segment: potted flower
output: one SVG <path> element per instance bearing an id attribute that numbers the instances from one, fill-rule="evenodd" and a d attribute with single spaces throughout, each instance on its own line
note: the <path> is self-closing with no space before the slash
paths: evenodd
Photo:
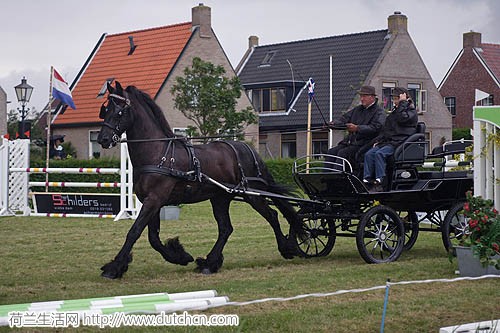
<path id="1" fill-rule="evenodd" d="M 459 264 L 459 268 L 461 275 L 478 275 L 495 273 L 500 274 L 500 217 L 491 200 L 486 200 L 479 196 L 475 198 L 470 191 L 466 193 L 467 202 L 464 205 L 463 211 L 468 223 L 468 233 L 462 238 L 460 243 L 461 247 L 456 248 Z M 476 263 L 476 268 L 467 267 L 462 260 L 464 255 L 470 258 L 475 258 L 479 260 L 479 264 Z M 484 273 L 480 268 L 484 268 Z M 464 271 L 470 271 L 468 274 Z"/>

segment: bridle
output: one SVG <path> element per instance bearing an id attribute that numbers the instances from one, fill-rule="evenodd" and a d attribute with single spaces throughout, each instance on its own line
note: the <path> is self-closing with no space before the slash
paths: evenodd
<path id="1" fill-rule="evenodd" d="M 114 144 L 120 143 L 120 137 L 123 131 L 121 131 L 120 127 L 122 116 L 128 112 L 131 106 L 131 103 L 129 99 L 118 95 L 110 93 L 108 97 L 107 101 L 102 104 L 99 116 L 101 119 L 105 119 L 106 114 L 108 113 L 108 106 L 110 101 L 114 106 L 114 110 L 118 110 L 117 114 L 120 120 L 118 122 L 115 126 L 105 121 L 101 124 L 109 128 L 113 131 L 112 140 Z M 122 107 L 120 104 L 115 102 L 115 99 L 119 100 L 123 102 L 125 106 Z"/>

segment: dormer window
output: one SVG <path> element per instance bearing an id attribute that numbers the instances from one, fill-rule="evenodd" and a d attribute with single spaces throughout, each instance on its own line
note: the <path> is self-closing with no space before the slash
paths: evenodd
<path id="1" fill-rule="evenodd" d="M 260 65 L 261 66 L 270 66 L 273 58 L 277 51 L 270 51 L 268 52 L 267 52 Z"/>
<path id="2" fill-rule="evenodd" d="M 108 78 L 104 83 L 97 96 L 95 97 L 97 98 L 103 98 L 107 91 L 107 86 L 108 82 L 110 85 L 114 80 L 114 78 Z"/>

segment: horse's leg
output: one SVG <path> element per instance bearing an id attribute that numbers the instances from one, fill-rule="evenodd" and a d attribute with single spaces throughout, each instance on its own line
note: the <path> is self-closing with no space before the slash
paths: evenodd
<path id="1" fill-rule="evenodd" d="M 160 217 L 158 213 L 157 215 L 153 217 L 151 221 L 148 225 L 148 238 L 150 243 L 152 247 L 162 255 L 165 260 L 171 263 L 175 264 L 186 265 L 190 262 L 194 261 L 193 257 L 188 253 L 184 249 L 177 237 L 170 239 L 163 245 L 161 241 L 159 236 L 160 228 Z"/>
<path id="2" fill-rule="evenodd" d="M 253 196 L 246 196 L 245 201 L 251 205 L 254 209 L 266 219 L 271 226 L 274 232 L 278 246 L 278 249 L 280 253 L 284 258 L 289 259 L 293 258 L 294 256 L 298 255 L 297 245 L 293 240 L 283 234 L 279 224 L 278 215 L 276 211 L 271 208 L 265 199 L 259 197 Z"/>
<path id="3" fill-rule="evenodd" d="M 273 199 L 273 202 L 282 214 L 289 224 L 290 228 L 294 231 L 296 235 L 307 236 L 302 222 L 298 217 L 296 212 L 293 206 L 288 201 L 280 199 Z"/>
<path id="4" fill-rule="evenodd" d="M 160 204 L 158 200 L 154 200 L 149 197 L 145 199 L 138 217 L 128 232 L 126 238 L 125 242 L 121 249 L 114 259 L 110 262 L 101 267 L 102 272 L 102 276 L 110 279 L 121 278 L 128 269 L 128 265 L 132 260 L 131 251 L 133 246 L 142 233 L 146 226 L 152 219 L 154 216 L 159 215 Z"/>
<path id="5" fill-rule="evenodd" d="M 233 228 L 231 224 L 229 213 L 229 208 L 232 198 L 223 196 L 223 197 L 212 198 L 211 201 L 213 213 L 218 225 L 218 237 L 216 242 L 211 250 L 205 259 L 201 258 L 197 258 L 196 261 L 199 271 L 204 274 L 209 274 L 217 272 L 222 267 L 223 261 L 223 249 L 229 237 L 233 231 Z"/>

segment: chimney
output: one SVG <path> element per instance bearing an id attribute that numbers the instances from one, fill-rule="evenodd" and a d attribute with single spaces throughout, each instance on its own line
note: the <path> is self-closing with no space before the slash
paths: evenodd
<path id="1" fill-rule="evenodd" d="M 395 11 L 394 14 L 389 16 L 388 19 L 388 27 L 389 33 L 394 34 L 396 34 L 402 32 L 406 33 L 407 31 L 407 16 L 403 15 L 400 11 Z"/>
<path id="2" fill-rule="evenodd" d="M 249 39 L 249 46 L 247 47 L 251 48 L 255 47 L 259 45 L 259 38 L 256 36 L 250 36 Z"/>
<path id="3" fill-rule="evenodd" d="M 481 33 L 477 32 L 475 32 L 471 30 L 472 31 L 463 34 L 463 48 L 470 48 L 481 47 Z"/>
<path id="4" fill-rule="evenodd" d="M 211 38 L 211 8 L 201 3 L 196 7 L 192 7 L 192 28 L 199 27 L 199 31 L 200 37 L 204 37 Z"/>

